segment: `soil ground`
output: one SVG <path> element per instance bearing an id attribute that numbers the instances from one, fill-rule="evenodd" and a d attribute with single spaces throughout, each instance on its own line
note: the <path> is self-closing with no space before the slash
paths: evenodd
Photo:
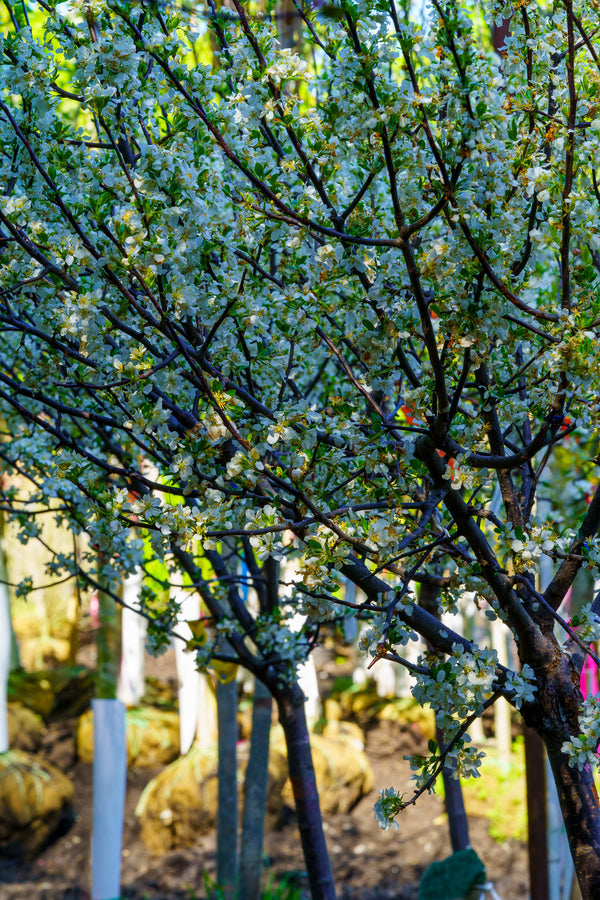
<path id="1" fill-rule="evenodd" d="M 379 789 L 392 786 L 410 796 L 414 789 L 405 755 L 426 751 L 426 743 L 417 727 L 384 720 L 374 721 L 366 732 L 366 752 L 373 768 L 375 788 L 347 814 L 325 817 L 324 826 L 340 900 L 417 900 L 419 879 L 429 863 L 445 858 L 451 851 L 443 800 L 435 794 L 421 796 L 416 806 L 404 810 L 399 821 L 400 831 L 381 832 L 372 813 Z M 50 725 L 40 753 L 71 776 L 75 786 L 74 821 L 65 823 L 65 832 L 32 861 L 22 863 L 0 857 L 0 900 L 91 900 L 91 876 L 92 768 L 76 758 L 74 740 L 76 720 L 63 720 Z M 215 834 L 199 836 L 193 847 L 171 851 L 158 858 L 151 855 L 141 839 L 139 825 L 134 813 L 140 793 L 160 769 L 132 768 L 128 773 L 122 864 L 123 897 L 129 900 L 193 900 L 205 897 L 203 872 L 214 878 Z M 516 840 L 494 841 L 490 835 L 488 819 L 470 816 L 470 842 L 480 856 L 501 900 L 526 900 L 529 893 L 526 844 Z M 304 898 L 309 896 L 298 830 L 291 809 L 278 828 L 266 833 L 265 846 L 269 872 L 277 878 L 286 873 L 295 873 Z M 158 660 L 150 660 L 148 673 L 176 683 L 171 650 Z M 78 662 L 94 667 L 94 661 L 83 647 Z M 320 688 L 327 694 L 332 678 L 322 671 Z"/>
<path id="2" fill-rule="evenodd" d="M 430 862 L 444 858 L 451 852 L 442 800 L 434 795 L 426 795 L 401 815 L 399 832 L 380 832 L 371 813 L 380 787 L 392 786 L 412 793 L 409 766 L 402 756 L 415 750 L 414 735 L 391 722 L 380 722 L 368 732 L 366 750 L 374 770 L 376 789 L 347 814 L 327 817 L 324 823 L 340 900 L 416 900 L 420 875 Z M 68 831 L 33 861 L 21 864 L 0 858 L 0 897 L 4 900 L 89 900 L 92 787 L 91 766 L 75 760 L 71 745 L 73 722 L 64 722 L 52 727 L 45 741 L 45 755 L 70 773 L 76 787 L 74 804 L 75 820 Z M 214 835 L 201 836 L 194 847 L 169 852 L 160 858 L 152 857 L 141 840 L 134 810 L 143 787 L 159 770 L 135 769 L 129 771 L 122 871 L 123 896 L 132 900 L 186 900 L 204 896 L 203 870 L 214 876 Z M 489 822 L 483 818 L 470 818 L 471 843 L 485 863 L 488 875 L 502 900 L 524 900 L 528 893 L 526 845 L 513 839 L 498 843 L 488 835 Z M 270 870 L 277 874 L 297 872 L 300 887 L 306 886 L 299 836 L 291 810 L 286 823 L 266 836 L 265 848 Z"/>

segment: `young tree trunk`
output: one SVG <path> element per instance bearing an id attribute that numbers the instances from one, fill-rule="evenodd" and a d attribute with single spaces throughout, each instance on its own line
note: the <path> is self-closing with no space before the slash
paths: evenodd
<path id="1" fill-rule="evenodd" d="M 239 900 L 258 900 L 260 893 L 264 828 L 268 781 L 268 765 L 270 734 L 272 711 L 272 697 L 268 689 L 256 678 L 254 690 L 250 752 L 245 778 L 244 808 L 241 839 Z"/>
<path id="2" fill-rule="evenodd" d="M 279 720 L 284 730 L 288 759 L 289 773 L 296 806 L 296 812 L 311 893 L 312 900 L 335 900 L 335 886 L 324 834 L 315 775 L 304 708 L 304 697 L 298 685 L 294 684 L 283 689 L 276 689 L 275 698 L 278 706 Z"/>
<path id="3" fill-rule="evenodd" d="M 600 895 L 600 806 L 591 768 L 587 765 L 583 770 L 569 765 L 568 757 L 561 752 L 562 736 L 560 740 L 546 741 L 546 749 L 555 780 L 572 856 L 583 900 L 596 900 Z"/>
<path id="4" fill-rule="evenodd" d="M 238 820 L 237 771 L 236 743 L 237 739 L 237 707 L 238 703 L 237 684 L 235 680 L 227 683 L 217 682 L 218 752 L 218 799 L 217 822 L 217 882 L 223 893 L 224 900 L 234 900 L 237 883 L 237 842 Z"/>
<path id="5" fill-rule="evenodd" d="M 583 900 L 596 900 L 600 895 L 600 805 L 590 766 L 581 768 L 569 765 L 569 758 L 562 750 L 563 743 L 580 732 L 579 715 L 582 698 L 579 686 L 579 672 L 572 668 L 572 661 L 551 636 L 539 637 L 537 651 L 538 671 L 543 672 L 543 678 L 538 674 L 538 689 L 535 701 L 522 710 L 527 724 L 535 729 L 543 740 L 554 777 L 570 849 Z M 545 834 L 538 837 L 545 840 Z"/>
<path id="6" fill-rule="evenodd" d="M 281 47 L 293 49 L 297 45 L 300 32 L 300 14 L 293 1 L 294 0 L 279 0 L 276 7 L 276 11 L 278 26 L 278 30 Z"/>
<path id="7" fill-rule="evenodd" d="M 465 809 L 461 783 L 459 779 L 453 777 L 454 769 L 450 766 L 445 766 L 442 771 L 442 776 L 444 787 L 445 803 L 452 849 L 455 852 L 471 848 L 469 832 L 468 821 Z M 441 732 L 436 728 L 438 745 L 441 745 L 443 738 Z"/>
<path id="8" fill-rule="evenodd" d="M 549 892 L 548 867 L 547 822 L 546 800 L 547 796 L 545 755 L 542 741 L 538 734 L 525 726 L 524 732 L 525 748 L 526 782 L 528 833 L 528 849 L 530 892 L 531 900 L 548 900 Z"/>
<path id="9" fill-rule="evenodd" d="M 456 852 L 471 848 L 468 823 L 460 780 L 453 777 L 454 767 L 446 765 L 442 770 L 445 798 L 445 805 L 448 818 L 449 833 L 453 852 Z M 422 584 L 419 589 L 419 604 L 431 614 L 439 618 L 438 600 L 440 591 L 437 586 Z M 436 736 L 438 744 L 441 748 L 444 741 L 444 736 L 436 723 Z"/>

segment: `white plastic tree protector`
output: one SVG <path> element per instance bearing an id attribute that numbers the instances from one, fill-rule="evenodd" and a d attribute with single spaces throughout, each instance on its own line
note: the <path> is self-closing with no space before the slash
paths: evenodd
<path id="1" fill-rule="evenodd" d="M 512 732 L 511 727 L 511 708 L 506 698 L 500 697 L 494 705 L 494 716 L 498 761 L 501 767 L 505 772 L 510 769 L 511 763 Z M 504 666 L 508 666 L 508 653 L 507 642 L 508 634 L 506 626 L 500 619 L 496 619 L 491 623 L 492 641 L 492 647 L 497 651 L 499 663 Z"/>
<path id="2" fill-rule="evenodd" d="M 11 626 L 8 590 L 6 584 L 0 584 L 0 753 L 7 751 L 9 747 L 7 709 L 7 692 L 11 650 Z"/>
<path id="3" fill-rule="evenodd" d="M 122 635 L 122 654 L 119 675 L 118 698 L 124 702 L 126 706 L 134 706 L 138 705 L 145 691 L 145 672 L 144 667 L 147 624 L 146 619 L 138 614 L 143 574 L 139 568 L 134 574 L 125 579 L 123 586 Z"/>
<path id="4" fill-rule="evenodd" d="M 118 900 L 121 895 L 121 862 L 126 783 L 127 759 L 125 720 L 125 705 L 119 699 L 94 699 L 92 703 L 94 723 L 93 809 L 92 856 L 92 900 Z"/>
<path id="5" fill-rule="evenodd" d="M 352 612 L 348 610 L 348 614 L 344 616 L 343 623 L 344 635 L 344 639 L 348 644 L 356 641 L 358 634 L 358 621 L 356 615 Z M 344 599 L 349 603 L 356 603 L 357 592 L 356 585 L 347 578 L 344 585 Z"/>
<path id="6" fill-rule="evenodd" d="M 198 725 L 200 698 L 200 676 L 196 668 L 195 654 L 187 650 L 183 641 L 175 639 L 175 646 L 176 663 L 178 678 L 178 693 L 180 724 L 180 751 L 183 756 L 190 748 L 195 738 Z M 180 587 L 172 589 L 176 599 L 180 606 L 177 621 L 177 633 L 187 639 L 192 639 L 192 634 L 186 622 L 198 619 L 200 614 L 200 604 L 198 595 L 196 591 Z"/>
<path id="7" fill-rule="evenodd" d="M 301 663 L 297 669 L 297 677 L 298 683 L 305 696 L 305 712 L 309 728 L 312 728 L 320 717 L 322 711 L 316 669 L 313 657 L 309 655 L 305 662 Z M 288 558 L 281 561 L 281 571 L 280 576 L 283 581 L 293 581 L 298 570 L 298 560 Z M 286 622 L 290 630 L 295 633 L 300 631 L 306 620 L 307 616 L 297 612 Z"/>
<path id="8" fill-rule="evenodd" d="M 297 675 L 298 683 L 305 696 L 305 713 L 309 727 L 312 728 L 321 716 L 321 706 L 316 669 L 313 657 L 309 656 L 306 660 L 298 666 Z M 296 632 L 300 631 L 307 617 L 300 613 L 295 613 L 288 622 L 288 626 L 292 632 Z"/>

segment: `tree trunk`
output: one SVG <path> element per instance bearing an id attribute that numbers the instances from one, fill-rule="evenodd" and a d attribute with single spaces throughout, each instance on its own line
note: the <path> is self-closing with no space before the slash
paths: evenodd
<path id="1" fill-rule="evenodd" d="M 549 891 L 548 872 L 547 831 L 547 818 L 546 803 L 547 799 L 546 780 L 546 768 L 543 744 L 538 734 L 526 726 L 524 730 L 525 748 L 526 782 L 528 832 L 528 853 L 531 900 L 547 900 Z"/>
<path id="2" fill-rule="evenodd" d="M 597 900 L 600 896 L 600 813 L 599 800 L 590 766 L 586 766 L 583 770 L 570 766 L 568 758 L 560 749 L 562 737 L 558 739 L 546 742 L 547 753 L 554 776 L 570 848 L 583 900 Z"/>
<path id="3" fill-rule="evenodd" d="M 459 779 L 453 778 L 454 766 L 443 766 L 442 777 L 444 786 L 445 804 L 448 820 L 450 838 L 453 852 L 456 852 L 471 848 L 467 815 L 465 809 L 461 783 Z M 437 745 L 441 746 L 444 736 L 436 726 Z"/>
<path id="4" fill-rule="evenodd" d="M 284 731 L 288 757 L 289 774 L 295 801 L 296 812 L 312 900 L 335 900 L 335 889 L 332 870 L 324 835 L 315 775 L 304 708 L 304 698 L 298 684 L 277 691 L 275 697 L 278 705 L 279 719 Z"/>
<path id="5" fill-rule="evenodd" d="M 238 697 L 237 684 L 234 680 L 227 683 L 217 682 L 218 754 L 218 799 L 217 822 L 217 884 L 222 889 L 224 900 L 233 900 L 236 891 L 237 881 L 238 798 L 237 793 L 237 758 L 236 753 L 237 731 L 237 715 Z"/>
<path id="6" fill-rule="evenodd" d="M 522 709 L 526 723 L 537 731 L 544 743 L 555 782 L 570 849 L 583 900 L 597 900 L 600 896 L 600 805 L 590 765 L 582 768 L 569 765 L 569 758 L 561 749 L 564 742 L 580 732 L 579 716 L 583 698 L 579 686 L 580 673 L 570 653 L 565 653 L 551 636 L 540 636 L 537 649 L 538 689 L 535 701 Z M 538 836 L 545 840 L 546 834 Z"/>
<path id="7" fill-rule="evenodd" d="M 280 42 L 282 48 L 286 48 L 295 49 L 297 44 L 300 31 L 300 14 L 292 0 L 279 0 L 276 7 L 277 24 Z"/>
<path id="8" fill-rule="evenodd" d="M 471 848 L 468 823 L 460 780 L 453 777 L 454 766 L 445 765 L 442 771 L 445 797 L 445 804 L 448 820 L 450 838 L 453 852 L 456 852 Z M 438 603 L 440 590 L 438 586 L 422 584 L 418 591 L 419 605 L 432 615 L 439 619 L 439 608 Z M 436 735 L 438 746 L 442 746 L 444 742 L 444 737 L 436 722 Z"/>
<path id="9" fill-rule="evenodd" d="M 244 804 L 240 859 L 240 873 L 239 900 L 258 900 L 260 893 L 264 828 L 268 781 L 268 765 L 270 734 L 272 711 L 272 697 L 268 689 L 256 678 L 254 690 L 250 752 L 245 778 Z"/>

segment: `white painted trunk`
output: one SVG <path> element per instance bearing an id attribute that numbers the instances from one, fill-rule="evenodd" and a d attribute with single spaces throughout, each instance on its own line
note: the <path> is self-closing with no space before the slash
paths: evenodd
<path id="1" fill-rule="evenodd" d="M 298 666 L 297 675 L 298 683 L 305 696 L 305 713 L 309 727 L 312 728 L 321 715 L 321 703 L 319 694 L 317 674 L 315 664 L 311 655 L 305 662 Z M 289 621 L 289 627 L 292 632 L 296 632 L 300 631 L 307 617 L 297 612 Z"/>
<path id="2" fill-rule="evenodd" d="M 344 638 L 346 642 L 351 643 L 357 640 L 358 636 L 358 621 L 355 612 L 348 611 L 343 620 Z M 357 592 L 356 585 L 348 579 L 345 580 L 345 594 L 344 598 L 347 602 L 355 604 L 357 601 Z"/>
<path id="3" fill-rule="evenodd" d="M 123 600 L 125 605 L 122 610 L 121 638 L 122 646 L 117 697 L 127 706 L 138 706 L 145 691 L 145 645 L 147 626 L 146 619 L 136 612 L 140 606 L 140 598 L 143 575 L 142 570 L 138 569 L 135 573 L 127 578 L 123 584 Z"/>
<path id="4" fill-rule="evenodd" d="M 322 712 L 316 669 L 314 659 L 310 655 L 305 662 L 298 666 L 297 673 L 298 683 L 305 696 L 305 716 L 311 729 L 320 717 Z M 297 570 L 297 560 L 288 560 L 281 563 L 282 570 L 281 574 L 282 580 L 289 581 L 293 580 L 293 575 Z M 307 617 L 300 613 L 295 613 L 289 621 L 288 626 L 293 633 L 300 631 Z"/>
<path id="5" fill-rule="evenodd" d="M 216 744 L 218 738 L 217 715 L 217 703 L 215 691 L 209 682 L 208 676 L 203 673 L 196 672 L 197 677 L 198 693 L 199 701 L 197 707 L 197 723 L 195 739 L 200 746 L 208 746 Z"/>
<path id="6" fill-rule="evenodd" d="M 511 764 L 511 745 L 512 741 L 511 728 L 511 708 L 507 700 L 501 697 L 494 703 L 494 718 L 498 760 L 500 766 L 505 772 L 509 771 Z M 507 636 L 506 627 L 499 618 L 492 622 L 492 648 L 496 650 L 500 664 L 504 666 L 508 666 Z"/>
<path id="7" fill-rule="evenodd" d="M 180 751 L 182 755 L 188 752 L 194 740 L 198 723 L 200 694 L 199 675 L 196 669 L 194 654 L 186 649 L 185 644 L 181 641 L 175 639 L 175 650 L 178 681 L 178 694 L 180 725 Z M 182 587 L 172 589 L 175 597 L 180 606 L 177 622 L 177 633 L 187 639 L 192 639 L 192 634 L 186 622 L 198 619 L 200 614 L 200 607 L 199 598 L 196 592 Z"/>
<path id="8" fill-rule="evenodd" d="M 92 855 L 92 900 L 117 900 L 121 895 L 121 862 L 126 783 L 127 758 L 125 722 L 125 707 L 122 701 L 115 699 L 94 699 L 92 705 L 94 720 L 93 810 Z"/>
<path id="9" fill-rule="evenodd" d="M 176 663 L 178 676 L 178 693 L 180 724 L 180 742 L 182 755 L 188 752 L 194 740 L 204 747 L 217 742 L 217 712 L 215 695 L 205 674 L 197 672 L 195 654 L 187 650 L 183 642 L 176 639 L 175 644 Z M 192 634 L 186 622 L 198 619 L 200 615 L 200 602 L 196 591 L 179 587 L 175 589 L 175 596 L 180 606 L 177 622 L 177 633 L 188 640 Z"/>

